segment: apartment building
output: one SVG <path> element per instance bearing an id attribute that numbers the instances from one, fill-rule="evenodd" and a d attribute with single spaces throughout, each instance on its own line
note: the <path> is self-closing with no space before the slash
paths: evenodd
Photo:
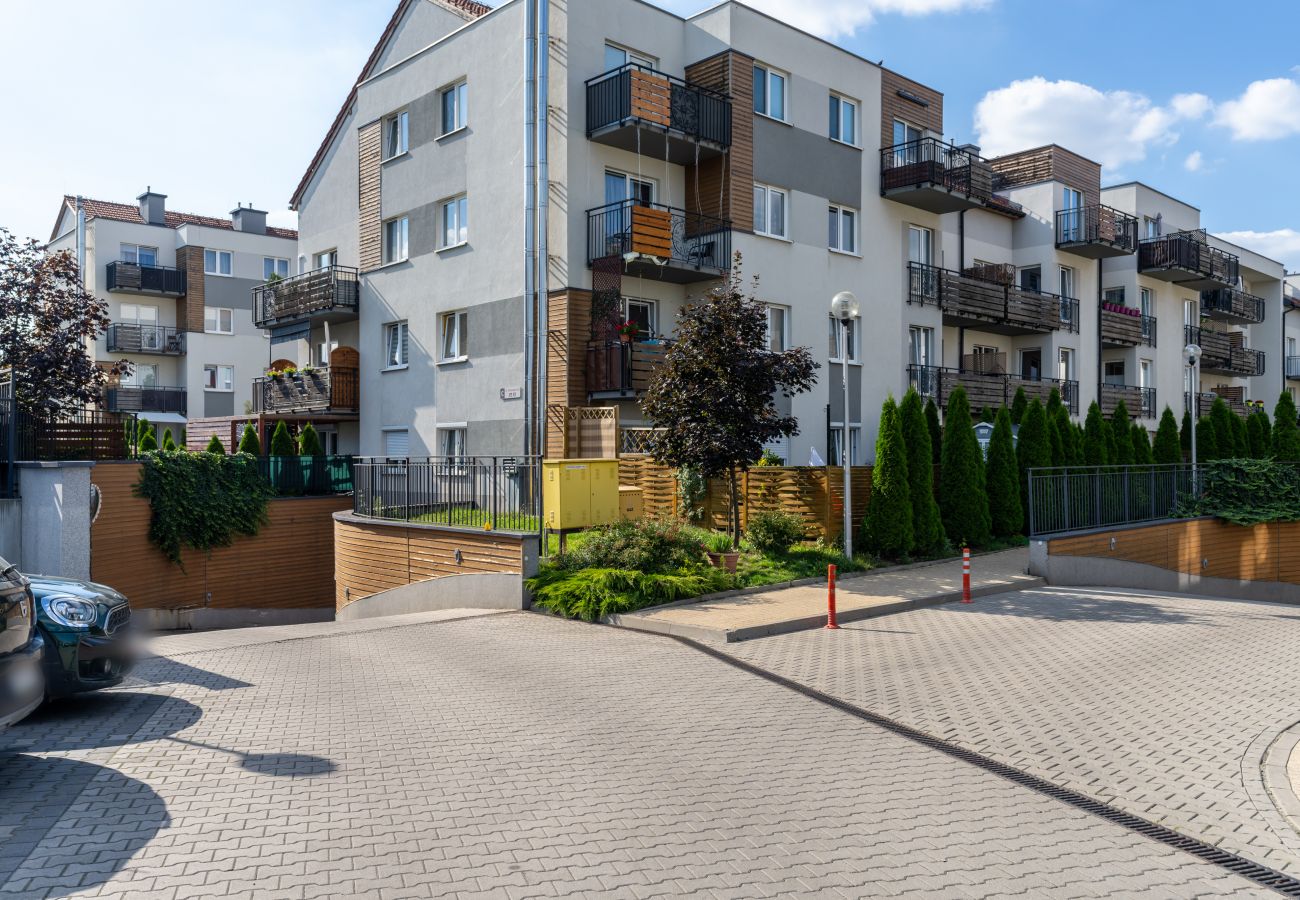
<path id="1" fill-rule="evenodd" d="M 266 212 L 239 205 L 226 219 L 167 210 L 164 194 L 147 190 L 131 204 L 64 196 L 48 248 L 85 254 L 82 269 L 86 289 L 107 301 L 111 325 L 94 341 L 93 357 L 104 364 L 124 359 L 132 363 L 131 372 L 107 388 L 102 405 L 110 411 L 137 413 L 178 437 L 188 418 L 238 415 L 253 406 L 253 377 L 262 373 L 269 362 L 267 335 L 252 322 L 251 290 L 273 276 L 288 276 L 297 241 L 296 231 L 266 226 Z"/>
<path id="2" fill-rule="evenodd" d="M 637 403 L 672 340 L 677 313 L 722 281 L 738 253 L 769 309 L 771 347 L 810 346 L 822 366 L 814 391 L 778 402 L 800 419 L 801 434 L 771 448 L 790 462 L 839 461 L 845 420 L 853 462 L 869 461 L 879 405 L 913 385 L 942 405 L 960 383 L 977 409 L 1009 403 L 1018 387 L 1045 399 L 1054 387 L 1077 415 L 1096 398 L 1109 410 L 1121 399 L 1151 427 L 1166 402 L 1180 411 L 1184 397 L 1218 389 L 1243 402 L 1280 388 L 1282 367 L 1261 362 L 1264 341 L 1281 341 L 1281 266 L 1203 234 L 1196 210 L 1139 185 L 1103 189 L 1100 165 L 1066 149 L 1049 145 L 989 161 L 975 147 L 946 140 L 942 93 L 733 1 L 685 19 L 638 0 L 512 0 L 493 9 L 465 0 L 402 0 L 292 198 L 300 214 L 296 276 L 281 284 L 263 320 L 288 365 L 323 364 L 336 345 L 356 353 L 359 397 L 354 450 L 370 455 L 570 453 L 585 410 L 614 407 L 629 447 L 646 424 Z M 1218 352 L 1197 385 L 1184 384 L 1184 322 Z M 845 330 L 829 314 L 830 298 L 843 289 L 857 294 L 862 316 Z M 1195 242 L 1195 267 L 1170 266 L 1155 248 L 1171 240 Z M 637 326 L 632 341 L 621 341 L 617 326 L 630 319 Z M 1233 271 L 1205 262 L 1228 257 Z M 846 356 L 849 401 L 842 400 Z"/>
<path id="3" fill-rule="evenodd" d="M 1282 326 L 1282 339 L 1281 350 L 1284 360 L 1283 372 L 1284 380 L 1284 389 L 1290 392 L 1294 399 L 1297 395 L 1297 387 L 1300 383 L 1300 275 L 1292 273 L 1286 276 L 1283 287 Z"/>

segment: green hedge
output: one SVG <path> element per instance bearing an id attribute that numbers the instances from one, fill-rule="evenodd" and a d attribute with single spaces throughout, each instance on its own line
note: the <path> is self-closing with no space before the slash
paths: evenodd
<path id="1" fill-rule="evenodd" d="M 1300 467 L 1273 460 L 1233 459 L 1208 463 L 1201 467 L 1202 492 L 1200 498 L 1184 497 L 1174 514 L 1179 517 L 1212 516 L 1240 525 L 1300 520 Z"/>

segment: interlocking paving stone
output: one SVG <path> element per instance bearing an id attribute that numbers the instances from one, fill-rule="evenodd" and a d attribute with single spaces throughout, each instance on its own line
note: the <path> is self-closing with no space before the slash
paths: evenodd
<path id="1" fill-rule="evenodd" d="M 13 776 L 43 766 L 94 766 L 71 801 L 57 800 L 27 854 L 9 865 L 0 896 L 207 897 L 843 896 L 1266 896 L 1250 882 L 921 746 L 664 638 L 522 614 L 504 615 L 209 650 L 143 663 L 140 687 L 88 699 L 13 729 L 28 741 L 23 754 L 0 759 L 0 811 L 28 802 L 28 787 Z M 154 704 L 148 719 L 128 722 L 127 710 Z"/>

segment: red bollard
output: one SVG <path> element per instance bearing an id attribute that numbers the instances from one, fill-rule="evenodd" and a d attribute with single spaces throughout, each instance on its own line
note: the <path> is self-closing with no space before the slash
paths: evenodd
<path id="1" fill-rule="evenodd" d="M 836 608 L 836 576 L 837 568 L 835 564 L 828 564 L 828 615 L 826 629 L 840 629 L 837 623 Z"/>
<path id="2" fill-rule="evenodd" d="M 963 585 L 962 590 L 962 603 L 972 603 L 970 583 L 970 547 L 963 547 L 962 577 Z"/>

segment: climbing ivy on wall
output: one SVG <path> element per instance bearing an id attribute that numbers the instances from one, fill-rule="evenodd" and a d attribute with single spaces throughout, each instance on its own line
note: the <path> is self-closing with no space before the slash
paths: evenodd
<path id="1" fill-rule="evenodd" d="M 1202 489 L 1200 497 L 1184 497 L 1174 515 L 1181 517 L 1210 515 L 1238 525 L 1252 525 L 1266 522 L 1300 521 L 1300 471 L 1296 466 L 1273 460 L 1233 459 L 1208 463 L 1200 466 Z"/>

